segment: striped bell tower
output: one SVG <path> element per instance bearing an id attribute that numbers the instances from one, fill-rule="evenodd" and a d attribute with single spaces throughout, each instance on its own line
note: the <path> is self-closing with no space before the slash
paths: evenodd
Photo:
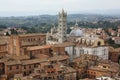
<path id="1" fill-rule="evenodd" d="M 66 41 L 67 37 L 67 14 L 68 13 L 64 12 L 63 8 L 61 12 L 59 12 L 58 21 L 58 39 L 59 37 L 58 42 L 61 43 L 62 43 Z"/>

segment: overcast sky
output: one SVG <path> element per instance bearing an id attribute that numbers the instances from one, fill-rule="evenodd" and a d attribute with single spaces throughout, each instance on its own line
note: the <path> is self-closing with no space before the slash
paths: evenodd
<path id="1" fill-rule="evenodd" d="M 49 14 L 57 14 L 62 8 L 69 13 L 81 13 L 82 11 L 86 11 L 91 12 L 95 10 L 99 10 L 114 9 L 120 9 L 120 0 L 0 0 L 0 16 L 25 16 L 34 15 Z"/>

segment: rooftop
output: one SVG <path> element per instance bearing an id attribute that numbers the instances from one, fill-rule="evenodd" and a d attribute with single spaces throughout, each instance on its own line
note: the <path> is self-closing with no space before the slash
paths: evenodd
<path id="1" fill-rule="evenodd" d="M 52 46 L 48 45 L 43 45 L 45 46 L 39 46 L 27 47 L 27 50 L 31 50 L 29 51 L 41 49 L 50 48 Z"/>
<path id="2" fill-rule="evenodd" d="M 32 34 L 21 34 L 18 36 L 22 37 L 26 37 L 33 36 L 37 36 L 41 35 L 46 36 L 46 34 L 40 33 L 34 33 Z"/>

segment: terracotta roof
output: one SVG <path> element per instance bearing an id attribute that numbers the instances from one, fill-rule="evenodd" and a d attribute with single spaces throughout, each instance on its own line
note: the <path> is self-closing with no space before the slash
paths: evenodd
<path id="1" fill-rule="evenodd" d="M 71 67 L 66 67 L 66 72 L 68 73 L 72 72 L 76 72 L 76 70 Z"/>
<path id="2" fill-rule="evenodd" d="M 40 60 L 42 59 L 33 59 L 31 60 L 27 60 L 21 61 L 22 63 L 22 65 L 33 64 L 37 63 L 46 62 L 48 60 L 44 59 Z"/>
<path id="3" fill-rule="evenodd" d="M 119 71 L 119 67 L 120 67 L 119 64 L 107 60 L 101 60 L 99 61 L 99 66 L 92 66 L 89 69 L 92 69 L 92 70 L 98 70 L 98 71 L 107 71 L 107 72 L 110 71 L 110 72 L 116 72 L 117 73 Z M 101 68 L 99 66 L 106 66 L 110 68 Z"/>
<path id="4" fill-rule="evenodd" d="M 38 42 L 22 42 L 21 45 L 24 46 L 34 46 L 38 45 Z"/>
<path id="5" fill-rule="evenodd" d="M 57 44 L 52 45 L 52 47 L 65 47 L 74 46 L 75 44 L 71 42 L 63 42 L 65 43 Z"/>
<path id="6" fill-rule="evenodd" d="M 30 51 L 34 50 L 43 49 L 52 47 L 49 45 L 45 45 L 43 46 L 38 46 L 28 47 L 27 50 L 32 50 Z"/>
<path id="7" fill-rule="evenodd" d="M 8 61 L 3 63 L 6 65 L 12 65 L 21 64 L 21 61 Z"/>
<path id="8" fill-rule="evenodd" d="M 66 55 L 55 55 L 57 56 L 50 57 L 49 60 L 51 61 L 56 60 L 60 61 L 61 60 L 69 59 L 70 58 Z"/>
<path id="9" fill-rule="evenodd" d="M 30 59 L 30 57 L 26 55 L 22 56 L 11 56 L 11 58 L 17 60 L 21 60 Z"/>
<path id="10" fill-rule="evenodd" d="M 41 54 L 37 54 L 33 56 L 40 59 L 48 59 L 50 57 L 47 55 Z"/>
<path id="11" fill-rule="evenodd" d="M 39 33 L 36 33 L 32 34 L 21 34 L 18 36 L 22 37 L 33 36 L 45 35 L 43 36 L 47 35 L 45 34 Z"/>
<path id="12" fill-rule="evenodd" d="M 88 70 L 92 70 L 105 72 L 113 72 L 117 73 L 118 71 L 118 69 L 114 68 L 114 67 L 109 69 L 101 68 L 100 68 L 96 66 L 92 66 L 88 68 Z"/>
<path id="13" fill-rule="evenodd" d="M 114 52 L 112 53 L 116 52 L 119 53 L 120 52 L 120 48 L 114 48 L 110 46 L 109 47 L 109 52 Z"/>

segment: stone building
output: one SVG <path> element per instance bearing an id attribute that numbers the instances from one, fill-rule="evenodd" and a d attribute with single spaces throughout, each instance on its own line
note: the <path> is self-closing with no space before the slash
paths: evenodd
<path id="1" fill-rule="evenodd" d="M 104 40 L 99 38 L 96 34 L 94 34 L 93 35 L 94 31 L 94 29 L 93 32 L 93 33 L 88 31 L 91 31 L 92 31 L 92 30 L 89 30 L 89 28 L 86 32 L 86 30 L 79 27 L 77 23 L 76 23 L 74 28 L 70 33 L 68 40 L 71 42 L 73 42 L 75 44 L 74 49 L 73 48 L 71 52 L 73 52 L 71 56 L 75 56 L 73 58 L 79 57 L 81 53 L 82 54 L 89 54 L 96 55 L 103 59 L 108 59 L 108 55 L 109 49 L 107 46 L 105 46 Z M 70 48 L 69 50 L 71 50 Z"/>

